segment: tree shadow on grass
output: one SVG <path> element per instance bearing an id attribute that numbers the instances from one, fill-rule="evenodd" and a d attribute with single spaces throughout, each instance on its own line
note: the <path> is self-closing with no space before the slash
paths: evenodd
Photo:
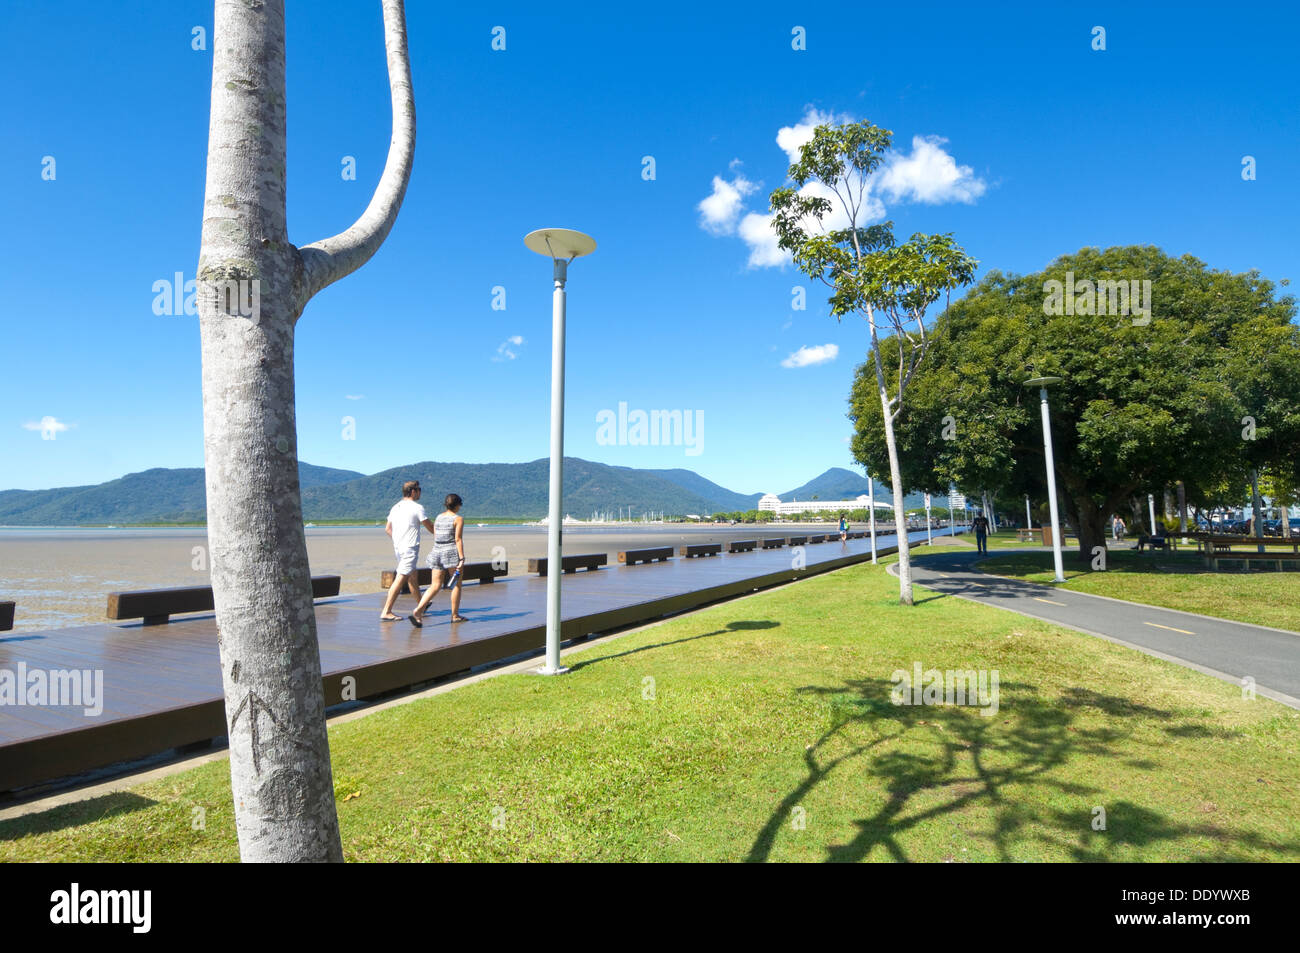
<path id="1" fill-rule="evenodd" d="M 1001 705 L 994 716 L 984 717 L 978 708 L 952 705 L 895 705 L 890 697 L 895 682 L 882 678 L 852 679 L 839 686 L 808 686 L 800 691 L 830 700 L 830 725 L 804 753 L 806 777 L 779 802 L 755 837 L 746 860 L 753 862 L 768 861 L 779 833 L 815 789 L 838 776 L 853 773 L 875 779 L 885 800 L 871 815 L 853 821 L 857 832 L 849 842 L 826 846 L 826 861 L 861 861 L 881 855 L 897 861 L 909 861 L 903 836 L 935 819 L 971 808 L 993 809 L 993 829 L 984 832 L 1001 861 L 1013 860 L 1012 849 L 1027 829 L 1046 845 L 1055 845 L 1077 860 L 1106 861 L 1120 843 L 1144 847 L 1210 838 L 1223 847 L 1201 852 L 1200 860 L 1245 859 L 1239 845 L 1300 857 L 1300 840 L 1275 841 L 1247 832 L 1227 831 L 1215 825 L 1176 822 L 1147 807 L 1123 801 L 1108 803 L 1106 789 L 1053 776 L 1054 771 L 1083 756 L 1115 762 L 1128 756 L 1122 747 L 1132 735 L 1132 718 L 1174 723 L 1176 713 L 1076 687 L 1059 700 L 1042 698 L 1034 684 L 1001 682 Z M 1041 806 L 1022 796 L 1025 786 L 1034 786 L 1078 802 L 1077 812 Z M 1109 719 L 1103 727 L 1086 727 L 1078 722 L 1085 708 L 1100 711 Z M 1092 830 L 1094 805 L 1107 809 L 1111 833 Z M 849 729 L 856 736 L 867 730 L 870 738 L 843 750 Z M 1164 730 L 1176 737 L 1187 725 L 1169 723 Z M 1152 764 L 1131 759 L 1118 761 L 1128 767 Z"/>
<path id="2" fill-rule="evenodd" d="M 778 627 L 781 623 L 764 619 L 763 621 L 735 621 L 720 629 L 665 642 L 656 643 L 573 663 L 568 667 L 573 671 L 595 664 L 647 651 L 676 645 L 738 631 L 764 630 Z"/>
<path id="3" fill-rule="evenodd" d="M 130 792 L 116 792 L 81 801 L 60 805 L 41 811 L 6 820 L 0 821 L 0 841 L 10 841 L 33 835 L 38 835 L 83 825 L 153 807 L 158 802 Z"/>

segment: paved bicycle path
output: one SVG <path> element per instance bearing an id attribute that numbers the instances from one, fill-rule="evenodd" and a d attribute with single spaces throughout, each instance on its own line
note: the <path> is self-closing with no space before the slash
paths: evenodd
<path id="1" fill-rule="evenodd" d="M 1246 675 L 1254 679 L 1257 693 L 1300 709 L 1300 634 L 1094 595 L 978 572 L 972 564 L 988 557 L 971 550 L 928 554 L 916 553 L 913 562 L 913 582 L 941 593 L 998 607 L 1105 638 L 1240 685 Z M 1007 549 L 996 551 L 995 555 L 1020 551 Z M 896 574 L 896 563 L 889 571 Z"/>

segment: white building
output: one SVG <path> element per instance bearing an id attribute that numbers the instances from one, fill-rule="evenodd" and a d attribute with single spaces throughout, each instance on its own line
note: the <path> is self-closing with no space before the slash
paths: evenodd
<path id="1" fill-rule="evenodd" d="M 760 511 L 770 511 L 779 516 L 786 516 L 823 511 L 830 511 L 837 514 L 841 511 L 848 511 L 868 508 L 870 501 L 869 495 L 863 494 L 852 500 L 811 500 L 782 502 L 778 496 L 769 493 L 760 498 L 757 507 Z M 892 504 L 876 501 L 874 505 L 877 510 L 892 510 Z"/>

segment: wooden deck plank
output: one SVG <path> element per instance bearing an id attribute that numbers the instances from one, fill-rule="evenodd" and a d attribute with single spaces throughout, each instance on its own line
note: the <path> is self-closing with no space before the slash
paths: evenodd
<path id="1" fill-rule="evenodd" d="M 215 618 L 206 614 L 181 618 L 164 625 L 108 623 L 0 639 L 0 668 L 90 669 L 104 672 L 104 712 L 88 719 L 80 709 L 0 706 L 0 791 L 224 734 L 225 724 Z M 530 575 L 502 578 L 492 585 L 465 587 L 461 611 L 469 621 L 451 624 L 448 598 L 440 593 L 429 608 L 422 629 L 406 621 L 379 622 L 384 592 L 332 597 L 315 605 L 327 705 L 340 702 L 344 676 L 355 679 L 356 697 L 364 698 L 540 648 L 544 644 L 546 577 Z M 790 549 L 759 549 L 704 559 L 671 559 L 632 567 L 618 566 L 563 575 L 562 632 L 565 639 L 655 618 L 757 588 L 870 559 L 869 541 L 806 549 L 807 567 L 796 571 Z M 415 598 L 403 592 L 394 609 L 403 617 L 414 607 Z M 878 537 L 881 552 L 889 551 L 893 537 Z"/>

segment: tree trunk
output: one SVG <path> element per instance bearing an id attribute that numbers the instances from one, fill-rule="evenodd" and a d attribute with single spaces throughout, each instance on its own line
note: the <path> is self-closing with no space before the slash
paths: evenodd
<path id="1" fill-rule="evenodd" d="M 1093 547 L 1098 546 L 1106 547 L 1106 534 L 1105 521 L 1107 515 L 1089 494 L 1072 494 L 1077 516 L 1076 532 L 1078 536 L 1080 555 L 1085 559 L 1091 559 Z"/>
<path id="2" fill-rule="evenodd" d="M 886 388 L 882 387 L 880 393 L 884 418 L 885 435 L 889 459 L 896 535 L 899 560 L 900 604 L 911 606 L 914 602 L 910 564 L 910 544 L 904 510 L 904 495 L 901 478 L 901 472 L 890 404 Z"/>
<path id="3" fill-rule="evenodd" d="M 202 364 L 208 540 L 229 739 L 232 791 L 241 856 L 244 861 L 341 861 L 342 852 L 330 766 L 320 662 L 299 488 L 294 379 L 294 327 L 313 293 L 349 273 L 373 255 L 392 226 L 408 181 L 414 146 L 414 120 L 402 0 L 384 0 L 383 11 L 395 126 L 388 161 L 371 205 L 347 232 L 299 250 L 288 241 L 285 208 L 286 159 L 285 32 L 283 0 L 216 0 L 209 146 L 198 285 Z"/>
<path id="4" fill-rule="evenodd" d="M 1262 501 L 1258 486 L 1259 480 L 1259 470 L 1251 470 L 1252 521 L 1253 535 L 1257 538 L 1263 539 L 1263 516 Z M 1266 550 L 1262 543 L 1257 548 L 1258 552 L 1262 553 Z"/>

